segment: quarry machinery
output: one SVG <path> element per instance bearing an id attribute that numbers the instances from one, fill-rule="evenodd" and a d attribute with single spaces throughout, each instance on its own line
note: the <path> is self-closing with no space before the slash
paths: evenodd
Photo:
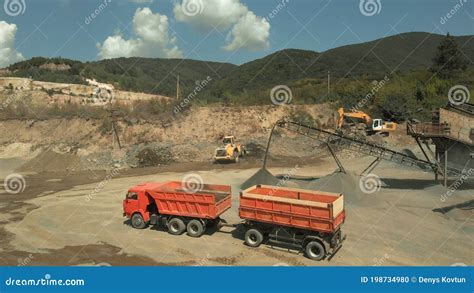
<path id="1" fill-rule="evenodd" d="M 395 131 L 397 128 L 397 123 L 385 121 L 381 119 L 372 119 L 370 115 L 362 111 L 357 110 L 353 110 L 346 112 L 344 108 L 340 107 L 337 112 L 337 122 L 336 129 L 341 131 L 347 120 L 358 121 L 363 122 L 366 126 L 367 134 L 371 135 L 377 133 L 387 136 L 390 134 L 388 133 Z"/>
<path id="2" fill-rule="evenodd" d="M 235 136 L 224 136 L 221 147 L 216 148 L 214 156 L 214 162 L 233 162 L 237 163 L 241 157 L 243 157 L 246 153 L 245 147 L 243 145 L 235 143 Z"/>
<path id="3" fill-rule="evenodd" d="M 327 147 L 334 160 L 338 166 L 341 172 L 346 173 L 346 170 L 336 154 L 336 150 L 341 149 L 345 149 L 356 153 L 363 154 L 374 157 L 374 161 L 369 164 L 361 173 L 362 175 L 371 173 L 381 161 L 388 161 L 409 167 L 416 167 L 426 171 L 432 171 L 435 175 L 436 181 L 439 175 L 446 177 L 450 175 L 458 176 L 462 174 L 462 170 L 456 166 L 446 166 L 443 168 L 440 166 L 439 161 L 432 161 L 428 159 L 424 160 L 418 158 L 413 155 L 400 152 L 387 148 L 383 146 L 353 138 L 340 133 L 302 124 L 297 122 L 286 120 L 279 120 L 272 129 L 268 142 L 263 162 L 263 166 L 261 170 L 257 172 L 255 176 L 266 170 L 267 159 L 273 134 L 276 128 L 282 128 L 315 140 L 319 142 L 319 146 L 323 147 Z M 253 176 L 248 181 L 250 182 Z"/>

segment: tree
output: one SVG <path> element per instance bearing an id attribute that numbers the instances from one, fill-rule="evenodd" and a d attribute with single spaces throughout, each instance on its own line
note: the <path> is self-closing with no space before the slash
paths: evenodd
<path id="1" fill-rule="evenodd" d="M 458 46 L 453 37 L 448 33 L 446 37 L 441 41 L 437 49 L 436 55 L 433 59 L 433 64 L 430 71 L 437 75 L 441 78 L 446 79 L 450 78 L 454 76 L 461 71 L 466 70 L 467 66 L 467 61 L 462 54 Z"/>

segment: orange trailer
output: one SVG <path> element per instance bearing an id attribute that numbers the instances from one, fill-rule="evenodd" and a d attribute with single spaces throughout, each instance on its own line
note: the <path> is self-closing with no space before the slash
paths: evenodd
<path id="1" fill-rule="evenodd" d="M 319 260 L 327 256 L 332 256 L 340 247 L 343 239 L 340 228 L 345 219 L 344 202 L 344 197 L 340 194 L 291 188 L 261 185 L 257 185 L 249 188 L 240 193 L 239 217 L 245 220 L 246 231 L 245 236 L 245 241 L 247 245 L 254 247 L 258 246 L 265 241 L 272 243 L 281 244 L 304 250 L 307 256 L 312 259 Z"/>

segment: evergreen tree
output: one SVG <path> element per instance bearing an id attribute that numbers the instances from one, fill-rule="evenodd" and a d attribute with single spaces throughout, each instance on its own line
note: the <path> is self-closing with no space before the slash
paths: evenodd
<path id="1" fill-rule="evenodd" d="M 431 68 L 432 72 L 437 75 L 441 78 L 446 79 L 450 78 L 454 76 L 461 71 L 464 71 L 467 67 L 467 61 L 466 61 L 453 37 L 448 33 L 446 37 L 441 41 L 437 49 L 436 55 L 433 59 L 433 64 Z"/>

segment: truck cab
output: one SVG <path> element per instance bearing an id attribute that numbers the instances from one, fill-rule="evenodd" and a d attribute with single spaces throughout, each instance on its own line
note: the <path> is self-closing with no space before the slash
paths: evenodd
<path id="1" fill-rule="evenodd" d="M 143 183 L 145 184 L 140 184 L 129 189 L 126 194 L 125 198 L 123 201 L 123 216 L 131 219 L 131 223 L 132 227 L 137 228 L 144 228 L 147 224 L 150 219 L 150 210 L 152 205 L 154 205 L 154 201 L 149 197 L 146 191 L 151 188 L 157 187 L 159 185 L 155 183 Z"/>

